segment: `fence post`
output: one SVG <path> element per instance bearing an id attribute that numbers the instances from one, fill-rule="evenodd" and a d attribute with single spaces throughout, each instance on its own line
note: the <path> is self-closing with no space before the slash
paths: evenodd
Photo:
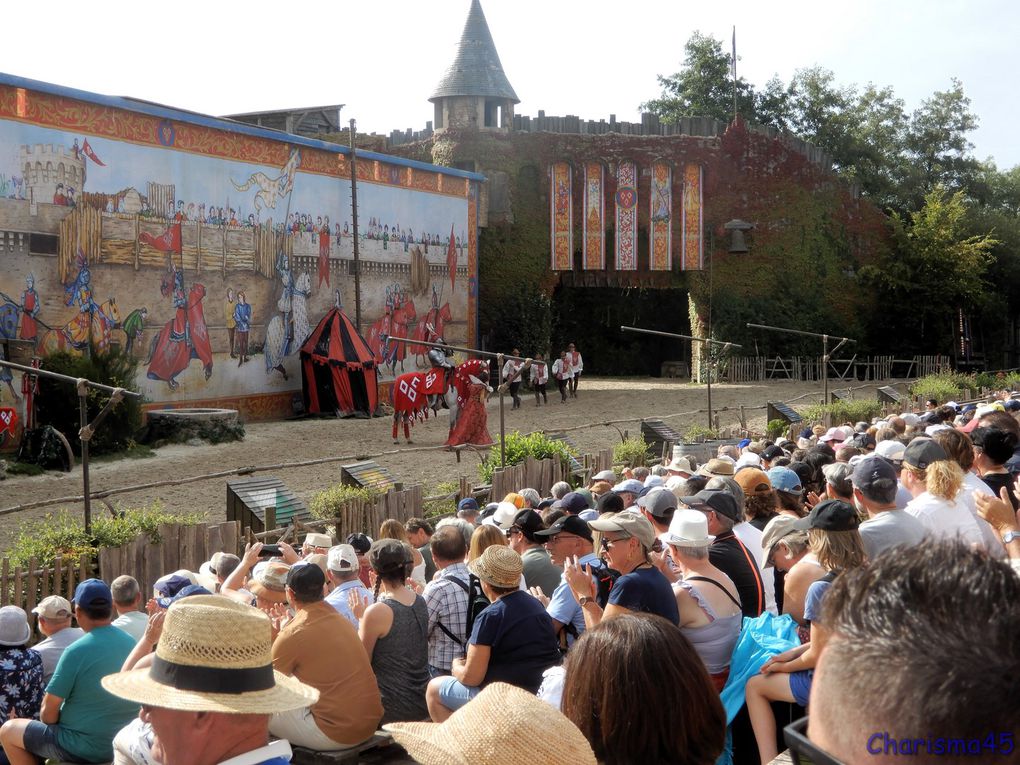
<path id="1" fill-rule="evenodd" d="M 269 506 L 264 509 L 265 523 L 265 531 L 270 531 L 276 528 L 276 506 Z"/>

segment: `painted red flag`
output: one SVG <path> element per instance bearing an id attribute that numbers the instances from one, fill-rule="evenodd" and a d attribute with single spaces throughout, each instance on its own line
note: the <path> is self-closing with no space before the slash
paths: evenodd
<path id="1" fill-rule="evenodd" d="M 451 288 L 452 290 L 455 286 L 457 259 L 457 253 L 456 242 L 454 232 L 454 226 L 452 223 L 447 255 L 447 264 L 451 282 Z"/>
<path id="2" fill-rule="evenodd" d="M 156 237 L 146 232 L 141 232 L 138 237 L 140 241 L 158 250 L 163 252 L 182 253 L 181 222 L 176 222 L 169 227 L 162 235 Z"/>
<path id="3" fill-rule="evenodd" d="M 0 407 L 0 435 L 8 431 L 12 437 L 15 435 L 18 419 L 17 411 L 13 408 L 9 407 Z"/>
<path id="4" fill-rule="evenodd" d="M 86 138 L 82 146 L 83 153 L 91 160 L 99 166 L 106 166 L 97 156 Z"/>

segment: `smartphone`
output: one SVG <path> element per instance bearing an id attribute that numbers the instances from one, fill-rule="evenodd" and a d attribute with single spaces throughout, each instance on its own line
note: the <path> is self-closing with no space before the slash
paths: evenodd
<path id="1" fill-rule="evenodd" d="M 281 555 L 282 551 L 280 545 L 276 544 L 264 544 L 259 554 L 260 557 L 276 557 Z"/>

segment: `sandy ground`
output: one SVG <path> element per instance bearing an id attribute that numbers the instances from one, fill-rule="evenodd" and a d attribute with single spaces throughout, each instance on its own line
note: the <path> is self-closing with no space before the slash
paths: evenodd
<path id="1" fill-rule="evenodd" d="M 244 442 L 201 446 L 174 445 L 159 449 L 155 458 L 93 464 L 90 472 L 93 491 L 242 467 L 345 455 L 370 455 L 395 448 L 390 437 L 391 421 L 387 417 L 370 420 L 315 419 L 249 424 Z M 620 440 L 618 429 L 638 433 L 640 418 L 706 409 L 705 387 L 667 380 L 584 378 L 577 398 L 561 405 L 557 391 L 550 392 L 548 406 L 536 407 L 533 396 L 526 396 L 521 410 L 511 412 L 509 396 L 506 400 L 506 431 L 557 430 L 592 422 L 598 425 L 568 434 L 584 454 L 608 447 Z M 427 494 L 441 481 L 454 481 L 464 474 L 477 482 L 478 457 L 465 451 L 459 464 L 453 454 L 438 450 L 381 456 L 375 459 L 404 484 L 423 483 Z M 115 505 L 140 506 L 159 499 L 172 510 L 207 512 L 211 520 L 225 519 L 226 477 L 172 487 L 136 491 L 111 498 Z M 822 396 L 818 383 L 775 382 L 767 384 L 713 386 L 713 404 L 716 409 L 731 408 L 719 415 L 722 428 L 738 423 L 738 406 L 764 406 L 767 400 L 788 401 L 814 392 L 802 402 Z M 77 496 L 83 491 L 80 467 L 68 474 L 54 472 L 32 477 L 16 477 L 0 482 L 0 509 L 43 499 Z M 340 462 L 323 465 L 282 469 L 258 475 L 276 475 L 306 501 L 317 492 L 340 480 Z M 0 516 L 0 549 L 6 549 L 21 519 L 38 519 L 60 508 L 81 513 L 81 504 L 72 502 Z M 413 446 L 439 446 L 447 436 L 447 418 L 442 414 L 412 428 Z M 693 423 L 705 424 L 706 414 L 672 418 L 666 421 L 681 433 Z M 489 404 L 489 427 L 494 436 L 498 434 L 498 404 L 494 398 Z M 748 412 L 749 427 L 764 428 L 764 408 Z M 606 427 L 601 422 L 633 418 L 615 427 Z M 105 512 L 103 504 L 94 502 L 94 512 Z"/>

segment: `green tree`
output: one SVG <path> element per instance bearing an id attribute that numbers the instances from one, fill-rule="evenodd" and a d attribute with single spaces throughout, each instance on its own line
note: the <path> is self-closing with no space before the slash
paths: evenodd
<path id="1" fill-rule="evenodd" d="M 659 97 L 642 104 L 640 108 L 657 114 L 663 122 L 678 123 L 681 117 L 708 116 L 727 123 L 733 119 L 733 94 L 732 63 L 730 55 L 723 50 L 722 42 L 714 37 L 695 30 L 685 45 L 685 56 L 681 70 L 669 76 L 657 76 L 662 91 Z M 755 95 L 753 86 L 739 76 L 736 83 L 738 112 L 748 118 L 755 114 Z"/>
<path id="2" fill-rule="evenodd" d="M 895 305 L 897 313 L 896 329 L 902 334 L 913 332 L 922 348 L 946 352 L 951 350 L 953 323 L 958 309 L 968 311 L 982 306 L 990 287 L 986 276 L 993 261 L 991 250 L 999 242 L 988 233 L 973 234 L 968 231 L 969 210 L 963 191 L 951 192 L 939 185 L 925 196 L 923 207 L 910 215 L 907 222 L 896 213 L 891 217 L 897 248 L 884 264 L 861 267 L 861 278 L 874 284 L 885 293 L 887 305 Z M 887 333 L 891 325 L 887 323 L 883 325 Z"/>
<path id="3" fill-rule="evenodd" d="M 923 102 L 912 114 L 906 139 L 906 147 L 910 157 L 911 172 L 907 182 L 917 195 L 926 195 L 940 184 L 951 190 L 965 189 L 979 173 L 979 164 L 971 153 L 973 148 L 967 136 L 978 126 L 978 119 L 970 110 L 970 100 L 964 93 L 962 83 L 953 77 L 949 90 L 937 92 Z"/>

